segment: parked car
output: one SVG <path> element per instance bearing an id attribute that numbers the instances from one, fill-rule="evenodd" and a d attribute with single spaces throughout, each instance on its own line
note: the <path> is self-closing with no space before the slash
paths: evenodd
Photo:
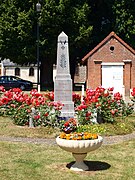
<path id="1" fill-rule="evenodd" d="M 0 86 L 4 86 L 6 90 L 13 88 L 19 88 L 23 90 L 31 90 L 33 87 L 33 83 L 27 80 L 24 80 L 15 76 L 0 76 Z"/>

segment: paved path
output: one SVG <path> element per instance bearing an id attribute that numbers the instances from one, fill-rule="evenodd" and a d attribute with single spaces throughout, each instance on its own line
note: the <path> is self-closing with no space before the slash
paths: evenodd
<path id="1" fill-rule="evenodd" d="M 55 139 L 51 139 L 37 138 L 28 138 L 16 137 L 12 137 L 0 136 L 0 141 L 18 142 L 28 143 L 41 144 L 52 145 L 56 145 Z M 115 144 L 130 140 L 135 139 L 135 132 L 131 133 L 133 134 L 122 135 L 112 136 L 106 137 L 102 137 L 104 138 L 103 143 L 103 145 L 108 145 Z"/>

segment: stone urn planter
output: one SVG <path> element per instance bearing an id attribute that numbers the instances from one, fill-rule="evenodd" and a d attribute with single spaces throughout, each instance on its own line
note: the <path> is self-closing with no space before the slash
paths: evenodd
<path id="1" fill-rule="evenodd" d="M 83 161 L 85 157 L 86 157 L 88 152 L 93 151 L 97 149 L 102 145 L 103 139 L 101 136 L 98 136 L 98 138 L 93 140 L 70 140 L 62 139 L 59 137 L 56 138 L 56 142 L 60 148 L 66 151 L 71 152 L 76 161 L 71 167 L 70 169 L 76 171 L 85 171 L 89 169 L 87 165 Z"/>

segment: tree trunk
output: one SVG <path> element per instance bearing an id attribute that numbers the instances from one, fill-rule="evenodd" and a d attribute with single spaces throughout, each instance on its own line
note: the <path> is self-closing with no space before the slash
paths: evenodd
<path id="1" fill-rule="evenodd" d="M 41 90 L 53 90 L 53 65 L 52 61 L 48 59 L 44 59 L 42 62 L 40 69 L 41 69 Z"/>

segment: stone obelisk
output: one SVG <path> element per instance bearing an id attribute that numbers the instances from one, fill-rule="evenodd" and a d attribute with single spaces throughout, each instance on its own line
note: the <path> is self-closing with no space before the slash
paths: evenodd
<path id="1" fill-rule="evenodd" d="M 68 36 L 63 32 L 58 36 L 57 51 L 57 61 L 56 76 L 54 82 L 54 101 L 59 101 L 63 103 L 64 105 L 61 111 L 61 117 L 74 117 L 74 103 L 72 100 L 72 81 L 70 73 L 69 62 L 69 57 L 68 40 Z"/>

